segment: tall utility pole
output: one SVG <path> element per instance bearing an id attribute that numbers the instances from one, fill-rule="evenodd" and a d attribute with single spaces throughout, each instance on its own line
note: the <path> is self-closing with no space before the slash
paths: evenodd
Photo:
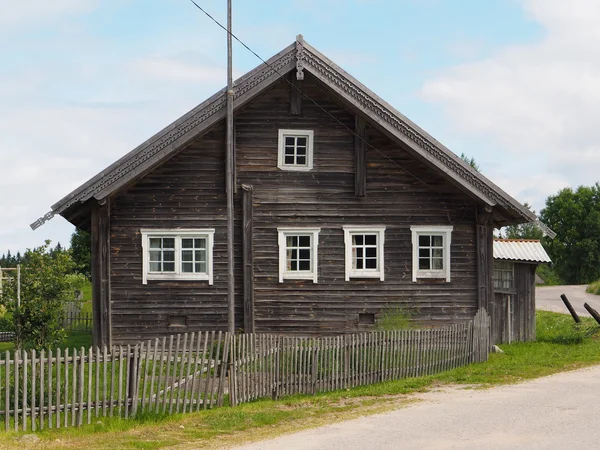
<path id="1" fill-rule="evenodd" d="M 227 291 L 228 305 L 228 331 L 232 334 L 235 330 L 234 265 L 234 207 L 233 203 L 234 187 L 234 170 L 235 166 L 234 153 L 234 137 L 233 96 L 232 41 L 232 0 L 228 0 L 227 5 L 228 10 L 227 31 L 227 88 L 226 143 L 227 147 L 226 152 L 226 182 L 227 204 L 227 246 L 228 268 L 228 287 Z"/>

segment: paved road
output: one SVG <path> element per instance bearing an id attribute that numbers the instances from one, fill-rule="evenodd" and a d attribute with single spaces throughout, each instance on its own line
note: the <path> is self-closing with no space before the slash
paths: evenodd
<path id="1" fill-rule="evenodd" d="M 256 443 L 236 448 L 240 450 L 347 450 L 379 449 L 383 450 L 410 449 L 537 449 L 598 448 L 600 440 L 598 393 L 600 389 L 600 366 L 572 372 L 559 374 L 525 383 L 486 390 L 451 390 L 420 395 L 422 402 L 388 413 L 353 420 L 284 436 L 271 440 Z"/>
<path id="2" fill-rule="evenodd" d="M 568 311 L 559 296 L 564 293 L 572 304 L 576 312 L 583 316 L 590 316 L 583 306 L 586 302 L 593 308 L 600 311 L 600 296 L 589 294 L 585 292 L 587 285 L 581 285 L 577 286 L 558 286 L 536 287 L 536 308 L 568 314 Z"/>

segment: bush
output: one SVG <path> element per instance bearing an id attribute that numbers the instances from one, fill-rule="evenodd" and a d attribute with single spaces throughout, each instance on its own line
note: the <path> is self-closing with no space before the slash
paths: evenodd
<path id="1" fill-rule="evenodd" d="M 581 343 L 586 339 L 598 332 L 599 328 L 597 324 L 591 319 L 587 318 L 582 318 L 582 323 L 576 324 L 570 315 L 556 313 L 545 311 L 538 311 L 536 315 L 536 333 L 538 342 L 545 342 L 568 345 Z"/>
<path id="2" fill-rule="evenodd" d="M 537 275 L 544 280 L 544 284 L 541 286 L 554 286 L 566 284 L 563 281 L 553 268 L 546 264 L 542 264 L 537 267 L 536 272 Z"/>
<path id="3" fill-rule="evenodd" d="M 600 280 L 599 280 L 592 283 L 587 287 L 586 292 L 589 293 L 596 295 L 600 295 Z"/>
<path id="4" fill-rule="evenodd" d="M 408 308 L 397 306 L 382 309 L 381 317 L 377 320 L 377 330 L 384 331 L 405 330 L 414 328 L 414 325 L 411 320 L 414 315 L 414 311 Z"/>

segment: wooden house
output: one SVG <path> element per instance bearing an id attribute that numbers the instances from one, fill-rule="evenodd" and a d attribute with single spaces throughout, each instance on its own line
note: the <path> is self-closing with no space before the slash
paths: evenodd
<path id="1" fill-rule="evenodd" d="M 248 331 L 303 334 L 330 334 L 372 329 L 385 309 L 405 306 L 415 312 L 418 319 L 434 325 L 469 320 L 481 306 L 488 308 L 493 301 L 493 227 L 536 221 L 534 214 L 298 36 L 298 40 L 235 82 L 234 234 L 235 328 Z M 53 205 L 52 210 L 34 226 L 58 214 L 92 234 L 94 330 L 96 343 L 124 343 L 182 331 L 228 329 L 228 252 L 226 232 L 225 151 L 226 92 L 224 88 Z"/>
<path id="2" fill-rule="evenodd" d="M 494 292 L 495 300 L 492 307 L 497 324 L 492 330 L 494 343 L 508 343 L 516 341 L 532 341 L 536 340 L 535 317 L 535 301 L 536 269 L 539 264 L 551 263 L 551 260 L 539 240 L 513 239 L 494 239 L 493 247 L 494 261 Z"/>

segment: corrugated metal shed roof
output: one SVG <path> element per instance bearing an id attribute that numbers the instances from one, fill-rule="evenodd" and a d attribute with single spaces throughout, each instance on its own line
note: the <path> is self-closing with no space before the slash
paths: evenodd
<path id="1" fill-rule="evenodd" d="M 537 262 L 542 263 L 548 263 L 552 262 L 550 258 L 544 249 L 539 240 L 511 239 L 494 239 L 493 246 L 493 254 L 495 259 L 499 259 L 517 261 Z"/>

